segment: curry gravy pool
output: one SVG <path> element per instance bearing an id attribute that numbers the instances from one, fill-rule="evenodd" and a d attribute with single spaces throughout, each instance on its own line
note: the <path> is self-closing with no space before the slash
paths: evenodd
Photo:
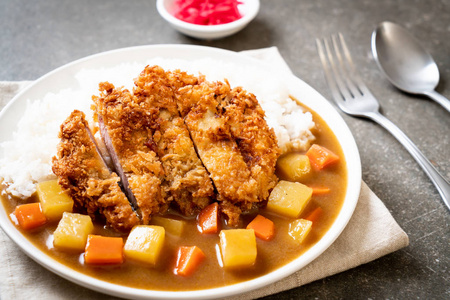
<path id="1" fill-rule="evenodd" d="M 340 162 L 322 171 L 313 171 L 313 176 L 301 183 L 307 184 L 330 187 L 330 192 L 323 195 L 314 195 L 305 210 L 299 217 L 306 217 L 315 207 L 320 206 L 323 210 L 320 220 L 312 225 L 312 230 L 300 246 L 287 234 L 289 223 L 292 219 L 281 217 L 264 209 L 241 216 L 243 229 L 258 213 L 274 221 L 276 233 L 274 239 L 267 242 L 257 238 L 257 257 L 255 265 L 249 268 L 234 270 L 225 269 L 220 265 L 219 234 L 201 234 L 198 229 L 195 218 L 186 218 L 174 211 L 169 211 L 170 217 L 187 220 L 187 225 L 181 237 L 172 236 L 167 232 L 163 250 L 156 266 L 147 266 L 126 259 L 122 265 L 112 265 L 100 266 L 84 264 L 84 258 L 83 253 L 73 253 L 61 251 L 53 247 L 52 236 L 57 224 L 48 224 L 32 231 L 25 231 L 17 227 L 38 249 L 63 264 L 81 273 L 109 282 L 130 287 L 145 289 L 171 291 L 185 291 L 211 288 L 224 286 L 252 279 L 268 273 L 294 260 L 315 244 L 330 228 L 340 211 L 346 194 L 347 176 L 346 164 L 342 150 L 335 136 L 325 122 L 313 111 L 309 110 L 313 115 L 316 126 L 313 132 L 316 138 L 315 143 L 330 149 L 340 157 Z M 195 273 L 189 277 L 174 276 L 173 270 L 176 262 L 176 252 L 179 245 L 198 246 L 205 252 L 206 258 Z M 2 192 L 2 203 L 8 215 L 12 215 L 16 206 L 25 202 L 7 196 Z M 99 234 L 105 236 L 121 236 L 116 232 L 106 228 L 101 224 L 96 223 L 93 234 Z M 27 202 L 37 202 L 34 194 Z M 222 229 L 227 229 L 226 224 L 222 223 Z M 279 178 L 283 180 L 283 174 L 278 173 Z"/>

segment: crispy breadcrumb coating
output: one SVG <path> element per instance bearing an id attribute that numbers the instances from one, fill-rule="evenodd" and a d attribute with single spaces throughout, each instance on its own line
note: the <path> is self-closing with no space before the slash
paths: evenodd
<path id="1" fill-rule="evenodd" d="M 227 122 L 230 127 L 231 133 L 235 140 L 241 153 L 251 172 L 251 177 L 258 182 L 258 199 L 267 199 L 269 195 L 269 191 L 276 185 L 278 179 L 274 173 L 277 160 L 281 153 L 277 145 L 277 140 L 273 129 L 269 128 L 264 118 L 265 114 L 254 95 L 244 90 L 239 86 L 230 91 L 229 95 L 223 98 L 221 104 L 222 114 L 227 117 Z"/>
<path id="2" fill-rule="evenodd" d="M 218 110 L 219 106 L 219 102 L 217 98 L 226 93 L 229 88 L 227 85 L 220 83 L 213 83 L 203 82 L 198 85 L 192 86 L 187 86 L 178 90 L 178 103 L 181 108 L 180 111 L 184 113 L 184 119 L 196 147 L 198 153 L 204 165 L 210 174 L 218 193 L 218 198 L 221 206 L 227 205 L 228 202 L 239 207 L 235 214 L 239 215 L 241 206 L 245 210 L 250 208 L 254 202 L 258 202 L 257 181 L 251 177 L 251 173 L 241 154 L 237 144 L 231 133 L 227 118 Z M 239 218 L 228 214 L 230 225 L 235 225 Z M 226 213 L 230 210 L 222 210 Z"/>
<path id="3" fill-rule="evenodd" d="M 171 85 L 171 81 L 167 74 L 162 68 L 155 66 L 153 67 L 146 67 L 135 81 L 136 86 L 133 91 L 140 105 L 155 111 L 150 125 L 154 131 L 153 134 L 153 140 L 156 145 L 155 150 L 158 154 L 165 172 L 165 179 L 168 183 L 168 194 L 170 194 L 182 213 L 186 215 L 191 215 L 205 207 L 209 204 L 214 196 L 214 190 L 208 174 L 197 155 L 189 133 L 184 122 L 179 113 L 175 102 L 173 89 Z"/>
<path id="4" fill-rule="evenodd" d="M 213 201 L 218 201 L 222 213 L 227 216 L 228 225 L 235 226 L 240 223 L 240 215 L 266 203 L 270 192 L 276 184 L 275 166 L 280 153 L 274 131 L 267 126 L 264 113 L 255 96 L 240 87 L 232 89 L 228 82 L 209 82 L 201 75 L 197 77 L 180 71 L 166 71 L 157 66 L 147 66 L 135 80 L 135 86 L 132 92 L 106 82 L 100 83 L 100 95 L 93 97 L 94 120 L 98 122 L 101 134 L 122 184 L 123 190 L 144 224 L 148 224 L 152 215 L 165 212 L 171 204 L 177 206 L 183 215 L 193 215 Z"/>
<path id="5" fill-rule="evenodd" d="M 120 180 L 116 174 L 110 172 L 99 153 L 96 147 L 94 140 L 86 122 L 84 113 L 75 110 L 65 121 L 61 126 L 59 136 L 61 140 L 57 149 L 57 156 L 53 158 L 53 171 L 58 177 L 58 183 L 67 191 L 74 201 L 75 209 L 86 213 L 94 219 L 98 219 L 101 215 L 105 219 L 107 224 L 119 231 L 126 231 L 131 229 L 135 225 L 139 224 L 140 221 L 118 184 Z"/>
<path id="6" fill-rule="evenodd" d="M 169 205 L 163 188 L 162 188 L 164 173 L 162 166 L 157 154 L 154 150 L 152 132 L 149 126 L 149 120 L 154 112 L 139 105 L 134 96 L 127 89 L 116 88 L 110 83 L 104 82 L 100 85 L 100 96 L 93 96 L 95 117 L 106 129 L 102 136 L 112 157 L 117 157 L 116 168 L 122 168 L 124 176 L 121 181 L 128 181 L 123 186 L 130 189 L 138 207 L 143 223 L 148 224 L 152 215 L 166 211 Z"/>
<path id="7" fill-rule="evenodd" d="M 200 79 L 199 84 L 182 86 L 176 92 L 178 106 L 192 137 L 200 157 L 212 178 L 218 193 L 221 210 L 228 218 L 228 223 L 233 226 L 239 224 L 239 217 L 242 211 L 248 211 L 267 200 L 269 193 L 278 180 L 274 173 L 276 162 L 281 152 L 278 147 L 276 137 L 273 130 L 269 128 L 264 118 L 265 114 L 254 95 L 247 92 L 240 87 L 231 90 L 228 81 L 210 83 Z"/>

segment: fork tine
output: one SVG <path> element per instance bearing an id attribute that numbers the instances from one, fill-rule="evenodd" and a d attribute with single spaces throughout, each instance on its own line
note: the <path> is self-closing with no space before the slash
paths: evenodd
<path id="1" fill-rule="evenodd" d="M 336 49 L 332 49 L 329 44 L 327 39 L 324 39 L 324 43 L 327 54 L 328 60 L 331 66 L 332 70 L 334 74 L 334 78 L 344 101 L 350 100 L 350 99 L 354 98 L 353 93 L 352 95 L 347 85 L 342 78 L 345 78 L 346 76 L 345 72 L 343 71 L 339 65 L 335 63 L 335 57 L 337 60 L 339 59 L 336 54 Z"/>
<path id="2" fill-rule="evenodd" d="M 338 35 L 340 44 L 344 55 L 347 62 L 348 71 L 350 72 L 350 76 L 353 80 L 357 87 L 363 95 L 367 94 L 371 94 L 368 88 L 362 80 L 360 75 L 358 71 L 357 71 L 350 53 L 347 46 L 344 38 L 342 34 L 340 32 Z"/>
<path id="3" fill-rule="evenodd" d="M 343 101 L 343 99 L 336 82 L 335 79 L 335 75 L 334 77 L 331 73 L 330 66 L 327 60 L 327 58 L 325 54 L 324 47 L 325 40 L 316 39 L 316 44 L 318 52 L 323 68 L 326 79 L 326 80 L 331 91 L 333 97 L 336 102 Z"/>
<path id="4" fill-rule="evenodd" d="M 327 40 L 322 38 L 322 41 L 325 51 L 323 49 L 319 43 L 319 45 L 322 52 L 326 52 L 326 54 L 323 54 L 321 60 L 326 74 L 326 78 L 329 86 L 332 91 L 333 96 L 335 101 L 339 104 L 347 99 L 352 97 L 349 92 L 346 86 L 342 80 L 340 75 L 340 71 L 335 63 L 331 49 Z"/>
<path id="5" fill-rule="evenodd" d="M 339 64 L 340 73 L 348 89 L 351 94 L 352 98 L 354 98 L 362 94 L 361 90 L 357 87 L 358 83 L 353 81 L 353 74 L 355 70 L 354 66 L 348 51 L 346 52 L 344 48 L 342 42 L 344 37 L 339 33 L 339 38 L 343 38 L 338 40 L 338 36 L 334 35 L 331 36 L 332 43 L 335 55 Z M 344 52 L 345 57 L 340 53 Z"/>

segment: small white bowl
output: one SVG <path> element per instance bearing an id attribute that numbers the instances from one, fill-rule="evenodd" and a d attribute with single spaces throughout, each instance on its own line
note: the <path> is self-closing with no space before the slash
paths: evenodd
<path id="1" fill-rule="evenodd" d="M 229 23 L 218 25 L 200 25 L 188 23 L 176 18 L 171 14 L 174 10 L 174 2 L 177 0 L 157 0 L 156 6 L 159 13 L 172 27 L 184 34 L 195 38 L 204 39 L 217 39 L 229 36 L 241 30 L 251 22 L 256 16 L 259 10 L 260 4 L 260 0 L 239 0 L 243 3 L 237 7 L 242 15 L 240 19 Z"/>

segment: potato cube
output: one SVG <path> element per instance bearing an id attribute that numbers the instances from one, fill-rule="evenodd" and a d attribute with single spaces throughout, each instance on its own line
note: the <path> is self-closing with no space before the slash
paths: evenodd
<path id="1" fill-rule="evenodd" d="M 165 236 L 165 230 L 162 226 L 142 225 L 138 225 L 133 228 L 128 237 L 125 244 L 124 248 L 125 256 L 131 259 L 148 264 L 153 265 L 157 263 L 159 256 L 163 247 Z"/>
<path id="2" fill-rule="evenodd" d="M 64 212 L 62 218 L 59 223 L 53 235 L 54 239 L 53 243 L 55 247 L 68 250 L 81 251 L 85 249 L 86 244 L 88 235 L 92 233 L 94 226 L 89 216 L 73 213 Z"/>
<path id="3" fill-rule="evenodd" d="M 41 204 L 42 209 L 45 216 L 51 221 L 56 221 L 62 218 L 63 212 L 72 212 L 73 204 L 74 203 L 71 197 L 61 189 L 60 185 L 57 182 L 57 180 L 51 180 L 49 181 L 41 182 L 37 184 L 37 195 Z"/>
<path id="4" fill-rule="evenodd" d="M 302 219 L 297 219 L 290 223 L 288 233 L 293 239 L 299 243 L 302 243 L 303 241 L 309 233 L 311 229 L 312 225 L 312 222 L 308 220 Z"/>
<path id="5" fill-rule="evenodd" d="M 236 268 L 252 266 L 256 262 L 257 250 L 255 234 L 253 229 L 231 229 L 229 230 L 222 230 L 219 235 L 220 239 L 220 246 L 222 258 L 223 266 L 226 268 Z"/>
<path id="6" fill-rule="evenodd" d="M 296 182 L 280 181 L 275 187 L 270 194 L 267 206 L 268 210 L 287 217 L 297 218 L 302 212 L 309 202 L 311 198 L 312 194 L 312 188 L 306 186 L 300 183 Z"/>
<path id="7" fill-rule="evenodd" d="M 301 181 L 306 179 L 310 176 L 311 172 L 311 166 L 309 158 L 305 155 L 298 153 L 293 152 L 285 155 L 279 158 L 277 162 L 277 168 L 281 173 L 282 175 L 286 176 L 286 179 L 290 181 Z"/>
<path id="8" fill-rule="evenodd" d="M 180 237 L 181 236 L 186 225 L 185 221 L 168 218 L 160 216 L 152 216 L 152 217 L 151 221 L 153 225 L 157 225 L 163 227 L 167 233 Z"/>

